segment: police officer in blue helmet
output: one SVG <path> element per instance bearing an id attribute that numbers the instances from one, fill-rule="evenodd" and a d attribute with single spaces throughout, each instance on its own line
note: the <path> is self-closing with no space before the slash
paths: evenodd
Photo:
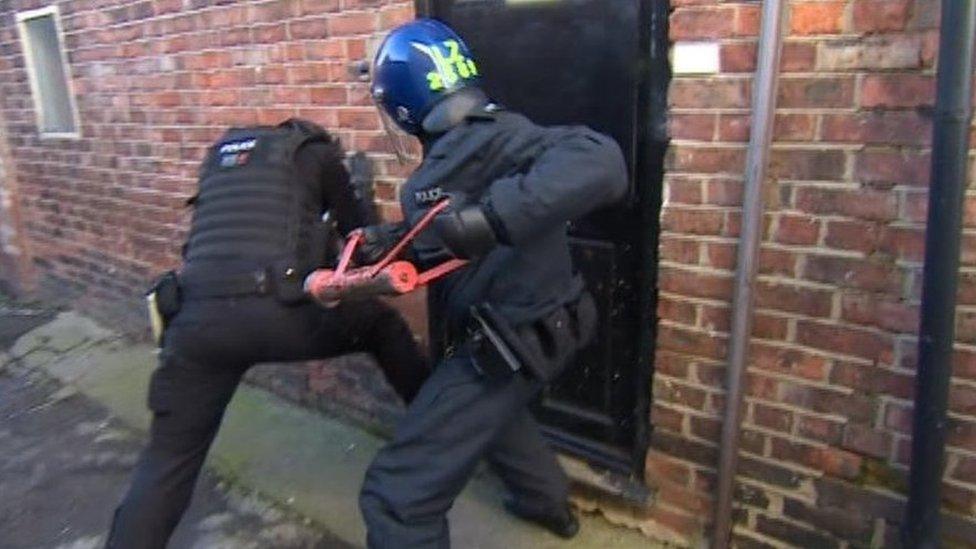
<path id="1" fill-rule="evenodd" d="M 449 207 L 435 218 L 434 226 L 413 242 L 413 259 L 426 268 L 452 258 L 469 259 L 468 265 L 430 288 L 430 315 L 438 320 L 433 338 L 443 343 L 444 356 L 407 411 L 391 442 L 379 452 L 366 475 L 360 499 L 371 548 L 441 548 L 450 546 L 446 514 L 482 459 L 486 459 L 512 493 L 505 505 L 511 512 L 569 538 L 580 528 L 568 504 L 568 481 L 527 408 L 545 385 L 573 364 L 574 355 L 592 340 L 597 326 L 595 305 L 571 263 L 567 223 L 623 198 L 628 178 L 621 148 L 610 138 L 583 127 L 542 127 L 491 102 L 479 86 L 480 66 L 460 36 L 440 21 L 422 18 L 393 30 L 378 50 L 372 68 L 372 93 L 388 129 L 399 134 L 395 141 L 399 154 L 406 154 L 409 139 L 420 139 L 424 160 L 403 186 L 400 197 L 404 224 L 370 227 L 365 262 L 383 252 L 403 228 L 416 223 L 434 204 L 450 199 Z"/>

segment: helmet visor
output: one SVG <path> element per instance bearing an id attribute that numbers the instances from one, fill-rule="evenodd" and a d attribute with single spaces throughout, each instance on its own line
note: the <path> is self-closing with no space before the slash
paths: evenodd
<path id="1" fill-rule="evenodd" d="M 392 148 L 398 160 L 402 164 L 408 164 L 412 159 L 412 151 L 416 150 L 417 143 L 417 139 L 403 130 L 390 116 L 384 108 L 377 102 L 376 107 L 380 117 L 384 130 Z"/>

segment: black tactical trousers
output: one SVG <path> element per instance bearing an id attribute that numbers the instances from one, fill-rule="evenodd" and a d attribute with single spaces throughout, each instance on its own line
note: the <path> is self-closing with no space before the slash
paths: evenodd
<path id="1" fill-rule="evenodd" d="M 542 386 L 520 374 L 501 380 L 490 380 L 477 373 L 468 357 L 462 352 L 437 366 L 398 426 L 393 440 L 379 452 L 367 472 L 360 498 L 360 505 L 368 530 L 369 549 L 442 549 L 450 546 L 447 512 L 472 475 L 479 461 L 485 457 L 508 487 L 524 504 L 543 513 L 554 513 L 566 503 L 569 482 L 526 407 Z"/>
<path id="2" fill-rule="evenodd" d="M 255 363 L 319 359 L 361 350 L 373 353 L 394 389 L 408 400 L 415 395 L 430 372 L 407 325 L 395 310 L 378 302 L 357 302 L 326 310 L 313 304 L 286 307 L 269 296 L 192 301 L 184 304 L 166 332 L 158 367 L 151 379 L 148 401 L 153 414 L 149 443 L 137 465 L 129 491 L 116 511 L 107 546 L 120 549 L 163 548 L 189 503 L 197 476 L 220 424 L 224 411 L 244 373 Z"/>

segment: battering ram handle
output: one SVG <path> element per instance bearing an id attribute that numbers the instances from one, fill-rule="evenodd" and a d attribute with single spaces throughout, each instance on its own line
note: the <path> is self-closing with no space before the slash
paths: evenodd
<path id="1" fill-rule="evenodd" d="M 374 275 L 371 267 L 363 267 L 341 272 L 325 269 L 313 271 L 305 280 L 305 292 L 319 302 L 329 306 L 334 306 L 341 300 L 360 299 L 381 296 L 395 296 L 411 292 L 418 286 L 419 276 L 416 267 L 408 261 L 394 261 Z"/>

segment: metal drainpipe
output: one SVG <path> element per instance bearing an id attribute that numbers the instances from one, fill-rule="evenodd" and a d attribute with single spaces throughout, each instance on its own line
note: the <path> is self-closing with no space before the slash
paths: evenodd
<path id="1" fill-rule="evenodd" d="M 940 546 L 941 492 L 946 432 L 946 417 L 952 362 L 963 201 L 967 180 L 974 52 L 974 34 L 976 30 L 976 2 L 972 0 L 943 0 L 931 161 L 931 182 L 929 198 L 918 352 L 909 499 L 902 534 L 904 547 L 933 548 Z"/>
<path id="2" fill-rule="evenodd" d="M 763 191 L 773 130 L 781 49 L 784 8 L 784 0 L 767 0 L 762 3 L 761 23 L 755 76 L 753 80 L 751 132 L 746 164 L 741 231 L 737 254 L 737 268 L 734 290 L 728 361 L 726 407 L 721 439 L 718 484 L 718 496 L 715 513 L 713 548 L 725 549 L 730 541 L 732 525 L 732 502 L 741 430 L 744 378 L 753 317 L 753 288 L 756 276 L 763 223 Z"/>

